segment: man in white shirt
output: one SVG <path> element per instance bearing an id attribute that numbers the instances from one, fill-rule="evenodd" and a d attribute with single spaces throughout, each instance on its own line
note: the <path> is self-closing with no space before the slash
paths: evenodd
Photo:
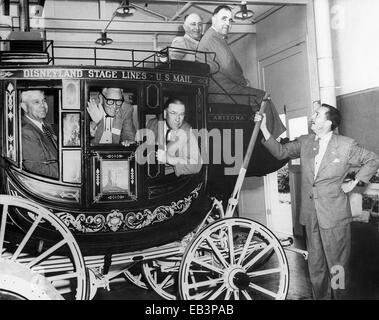
<path id="1" fill-rule="evenodd" d="M 322 104 L 311 117 L 311 128 L 313 133 L 301 136 L 294 140 L 282 145 L 273 138 L 266 125 L 266 119 L 257 113 L 254 121 L 262 120 L 261 127 L 262 133 L 266 141 L 262 144 L 278 159 L 301 158 L 301 196 L 300 223 L 305 226 L 308 254 L 308 266 L 315 299 L 342 299 L 349 298 L 349 264 L 351 241 L 350 223 L 352 218 L 348 195 L 360 181 L 367 183 L 379 168 L 379 158 L 376 154 L 365 149 L 358 145 L 353 139 L 333 133 L 334 129 L 340 124 L 341 118 L 339 111 L 330 105 Z M 350 168 L 360 166 L 359 170 L 356 174 L 355 179 L 346 183 L 344 180 Z M 332 281 L 333 276 L 337 276 L 339 281 Z"/>
<path id="2" fill-rule="evenodd" d="M 184 36 L 180 37 L 175 37 L 171 43 L 171 47 L 180 48 L 196 51 L 200 39 L 202 35 L 202 18 L 196 13 L 191 13 L 184 18 L 183 28 L 185 32 Z M 195 61 L 195 52 L 190 52 L 192 51 L 170 49 L 169 53 L 171 59 L 192 61 Z"/>
<path id="3" fill-rule="evenodd" d="M 46 102 L 44 92 L 40 90 L 26 90 L 21 93 L 21 107 L 24 111 L 24 114 L 22 118 L 22 155 L 23 167 L 29 171 L 44 176 L 54 178 L 58 178 L 59 167 L 58 164 L 57 138 L 51 126 L 45 120 L 48 110 L 48 106 Z"/>

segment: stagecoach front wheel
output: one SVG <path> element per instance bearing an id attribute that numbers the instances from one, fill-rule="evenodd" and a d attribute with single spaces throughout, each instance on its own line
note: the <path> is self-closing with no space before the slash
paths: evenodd
<path id="1" fill-rule="evenodd" d="M 289 281 L 289 272 L 287 260 L 281 244 L 272 232 L 261 224 L 245 218 L 227 218 L 216 222 L 203 229 L 192 241 L 186 249 L 179 272 L 179 292 L 182 299 L 191 300 L 252 300 L 275 299 L 285 299 L 288 291 Z"/>
<path id="2" fill-rule="evenodd" d="M 82 255 L 77 243 L 69 230 L 61 220 L 48 210 L 26 199 L 5 195 L 0 195 L 0 294 L 10 299 L 15 298 L 33 300 L 68 299 L 86 299 L 88 295 L 88 286 L 87 273 Z M 11 214 L 20 214 L 27 215 L 31 222 L 27 230 L 22 231 L 14 226 L 10 217 Z M 56 231 L 53 238 L 45 242 L 38 237 L 39 228 L 46 228 Z"/>

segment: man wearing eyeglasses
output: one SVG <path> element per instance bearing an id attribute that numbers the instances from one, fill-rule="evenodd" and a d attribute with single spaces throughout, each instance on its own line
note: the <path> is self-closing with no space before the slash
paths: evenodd
<path id="1" fill-rule="evenodd" d="M 92 98 L 88 103 L 87 110 L 91 118 L 90 127 L 91 143 L 92 145 L 105 144 L 121 144 L 127 147 L 135 141 L 135 129 L 132 118 L 133 109 L 131 105 L 124 100 L 122 89 L 118 88 L 104 88 L 99 95 L 99 104 Z"/>

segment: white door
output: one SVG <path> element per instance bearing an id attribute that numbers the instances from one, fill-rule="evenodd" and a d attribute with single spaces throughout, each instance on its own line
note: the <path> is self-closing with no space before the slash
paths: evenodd
<path id="1" fill-rule="evenodd" d="M 259 61 L 259 66 L 261 86 L 264 90 L 270 94 L 271 98 L 284 122 L 286 124 L 287 130 L 283 137 L 288 136 L 291 140 L 300 135 L 308 132 L 307 118 L 308 114 L 311 109 L 310 86 L 307 57 L 307 52 L 305 42 L 301 43 Z M 265 190 L 267 223 L 269 228 L 279 233 L 288 234 L 302 234 L 302 228 L 298 222 L 300 192 L 299 188 L 300 182 L 300 171 L 298 161 L 289 162 L 289 174 L 283 169 L 269 175 L 265 178 Z M 286 176 L 289 176 L 289 184 L 285 180 Z M 286 192 L 289 186 L 290 192 Z M 281 192 L 277 191 L 279 186 Z M 278 172 L 280 177 L 278 182 Z"/>

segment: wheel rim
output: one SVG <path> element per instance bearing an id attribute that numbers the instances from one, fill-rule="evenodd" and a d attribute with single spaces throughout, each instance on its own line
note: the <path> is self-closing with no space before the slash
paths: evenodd
<path id="1" fill-rule="evenodd" d="M 287 260 L 279 241 L 272 232 L 262 225 L 246 218 L 227 218 L 216 222 L 201 231 L 186 249 L 180 269 L 179 276 L 179 291 L 182 299 L 191 300 L 207 299 L 212 300 L 252 300 L 275 299 L 285 299 L 288 291 L 289 279 L 289 272 Z"/>
<path id="2" fill-rule="evenodd" d="M 0 288 L 15 295 L 19 295 L 27 299 L 57 299 L 61 298 L 82 300 L 88 298 L 88 284 L 86 270 L 83 257 L 77 243 L 69 230 L 59 218 L 46 209 L 23 198 L 4 195 L 0 195 L 0 267 L 3 271 L 0 277 Z M 33 221 L 26 233 L 16 234 L 9 218 L 9 213 L 11 211 L 24 211 Z M 42 225 L 57 231 L 56 236 L 47 243 L 39 241 L 36 237 L 37 230 Z M 38 281 L 31 286 L 25 285 L 15 291 L 10 285 L 10 278 L 18 283 Z M 15 274 L 16 269 L 20 270 L 21 277 Z M 59 252 L 65 252 L 64 257 Z"/>
<path id="3" fill-rule="evenodd" d="M 143 272 L 147 282 L 149 285 L 158 295 L 167 300 L 177 300 L 177 280 L 180 262 L 180 257 L 174 256 L 167 258 L 152 260 L 145 261 L 142 266 Z"/>

